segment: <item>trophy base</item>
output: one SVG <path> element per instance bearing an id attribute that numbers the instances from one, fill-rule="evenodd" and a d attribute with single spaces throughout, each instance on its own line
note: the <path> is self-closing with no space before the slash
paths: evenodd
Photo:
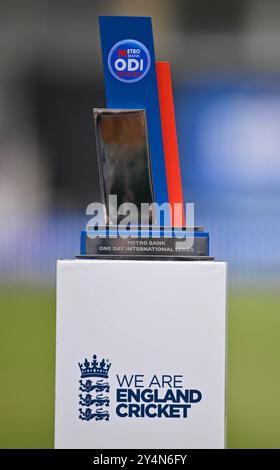
<path id="1" fill-rule="evenodd" d="M 90 229 L 81 233 L 81 254 L 75 257 L 79 259 L 121 259 L 144 260 L 181 260 L 188 261 L 215 260 L 209 254 L 209 234 L 201 227 L 195 227 L 194 229 L 169 227 L 132 227 L 128 229 L 121 227 L 106 226 L 96 229 Z"/>

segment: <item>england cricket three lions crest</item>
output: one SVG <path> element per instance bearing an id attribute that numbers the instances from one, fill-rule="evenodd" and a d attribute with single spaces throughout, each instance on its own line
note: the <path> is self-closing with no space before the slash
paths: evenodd
<path id="1" fill-rule="evenodd" d="M 109 413 L 108 409 L 110 402 L 108 394 L 110 390 L 110 386 L 108 381 L 109 375 L 109 371 L 111 364 L 108 359 L 106 361 L 104 358 L 99 362 L 96 355 L 94 354 L 91 361 L 85 358 L 84 363 L 78 363 L 80 370 L 81 378 L 79 381 L 79 391 L 81 392 L 79 395 L 79 418 L 84 421 L 89 421 L 93 419 L 96 421 L 109 420 Z"/>

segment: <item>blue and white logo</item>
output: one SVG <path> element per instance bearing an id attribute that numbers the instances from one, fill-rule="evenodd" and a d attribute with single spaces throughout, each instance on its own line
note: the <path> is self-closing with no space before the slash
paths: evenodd
<path id="1" fill-rule="evenodd" d="M 91 362 L 85 359 L 84 363 L 79 363 L 81 377 L 79 389 L 80 392 L 79 397 L 79 404 L 82 408 L 79 408 L 79 418 L 84 421 L 89 421 L 93 419 L 98 421 L 104 420 L 109 421 L 109 411 L 105 408 L 109 407 L 110 401 L 107 394 L 110 390 L 108 379 L 109 371 L 111 364 L 108 360 L 102 359 L 99 363 L 97 360 L 97 356 L 94 354 Z"/>
<path id="2" fill-rule="evenodd" d="M 107 360 L 98 361 L 95 353 L 90 361 L 86 358 L 83 363 L 79 363 L 80 374 L 79 387 L 79 419 L 86 421 L 109 421 L 111 412 L 115 418 L 126 419 L 167 419 L 171 418 L 184 419 L 190 419 L 190 412 L 193 406 L 201 402 L 202 398 L 202 393 L 199 389 L 186 386 L 183 374 L 141 374 L 132 372 L 111 374 L 109 385 L 109 371 L 112 363 Z M 110 385 L 112 385 L 113 395 L 111 404 L 109 399 Z"/>
<path id="3" fill-rule="evenodd" d="M 114 45 L 111 50 L 108 57 L 108 66 L 111 73 L 117 80 L 127 83 L 133 83 L 141 80 L 146 76 L 150 68 L 151 60 L 149 51 L 141 42 L 131 39 L 127 39 L 119 42 Z"/>

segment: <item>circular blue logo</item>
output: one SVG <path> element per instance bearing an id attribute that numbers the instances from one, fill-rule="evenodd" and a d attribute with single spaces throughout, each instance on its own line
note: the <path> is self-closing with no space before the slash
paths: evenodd
<path id="1" fill-rule="evenodd" d="M 119 42 L 114 45 L 111 50 L 108 57 L 108 66 L 111 73 L 116 79 L 126 83 L 134 83 L 144 78 L 149 70 L 151 61 L 148 49 L 141 43 L 132 39 L 127 39 Z"/>

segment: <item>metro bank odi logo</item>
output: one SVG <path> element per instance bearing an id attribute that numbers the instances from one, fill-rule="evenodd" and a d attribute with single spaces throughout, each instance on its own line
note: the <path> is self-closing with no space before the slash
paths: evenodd
<path id="1" fill-rule="evenodd" d="M 114 45 L 111 50 L 108 57 L 108 66 L 111 73 L 117 80 L 127 83 L 134 83 L 144 78 L 148 72 L 151 64 L 150 54 L 147 48 L 141 43 L 132 39 L 127 39 L 119 42 Z"/>

